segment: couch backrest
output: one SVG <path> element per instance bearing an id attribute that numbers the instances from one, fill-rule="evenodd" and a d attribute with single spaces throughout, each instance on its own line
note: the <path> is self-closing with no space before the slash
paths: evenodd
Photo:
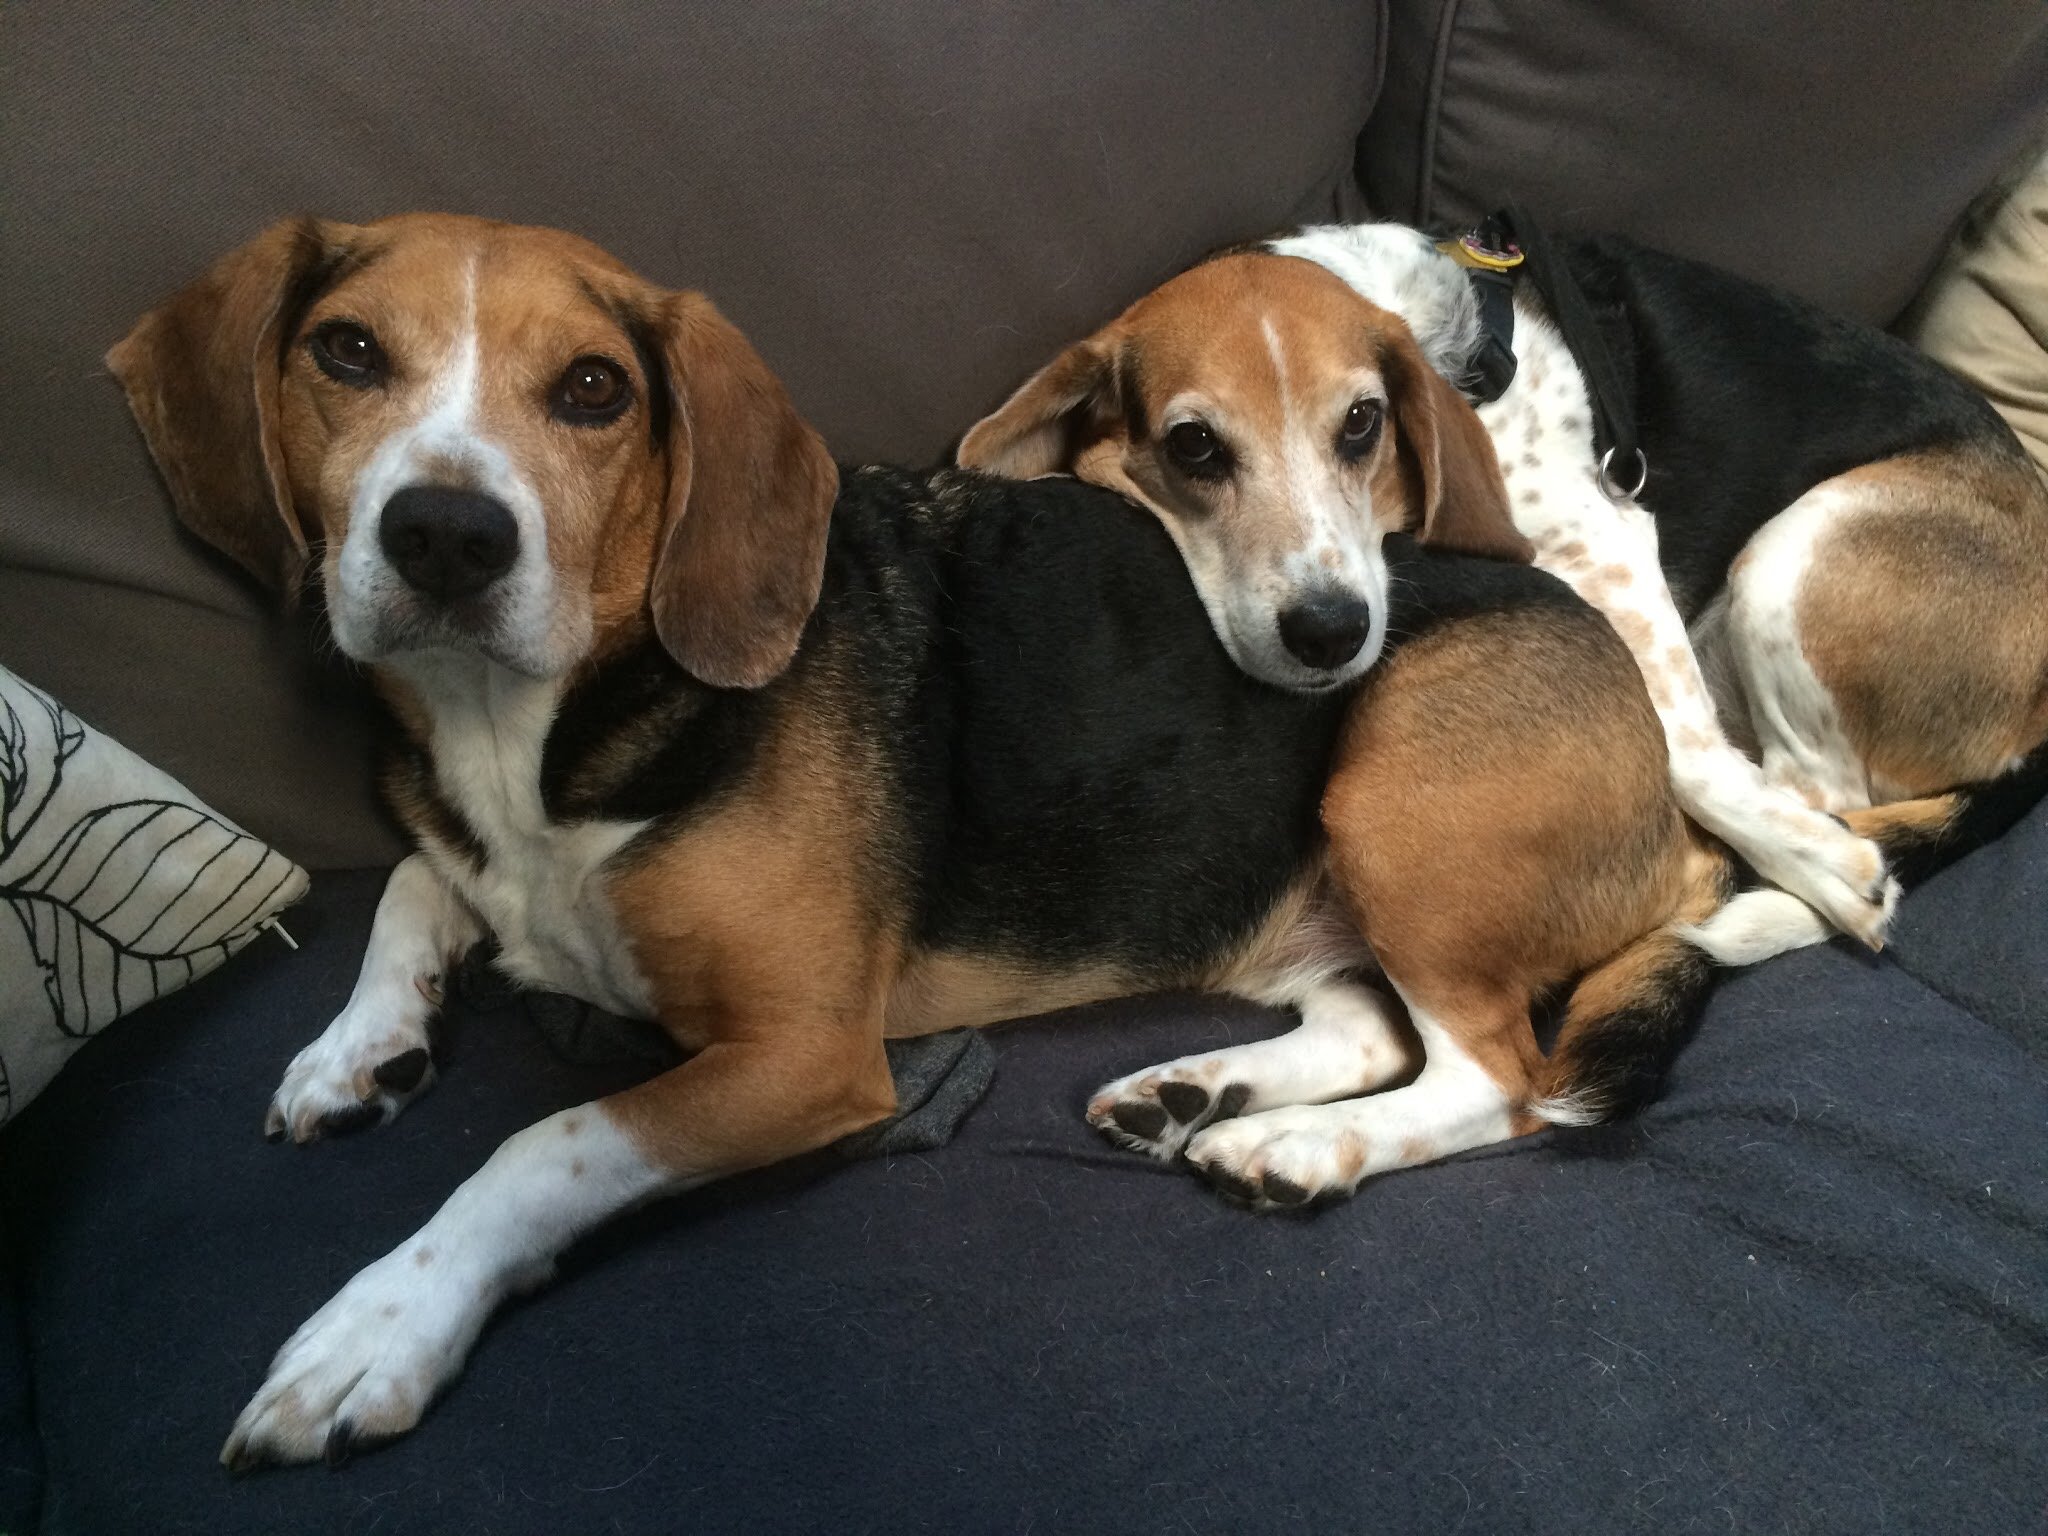
<path id="1" fill-rule="evenodd" d="M 1425 223 L 1466 221 L 1512 197 L 1562 227 L 1616 231 L 1792 289 L 1843 313 L 1889 325 L 1932 272 L 1970 200 L 2040 134 L 2048 114 L 2048 7 L 2035 0 L 1715 0 L 1405 0 L 1392 11 L 1385 88 L 1359 148 L 1365 195 L 1383 215 Z"/>

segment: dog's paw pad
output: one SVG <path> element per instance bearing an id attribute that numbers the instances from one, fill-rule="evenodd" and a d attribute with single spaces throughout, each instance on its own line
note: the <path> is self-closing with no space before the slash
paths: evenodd
<path id="1" fill-rule="evenodd" d="M 274 1142 L 288 1137 L 301 1144 L 356 1132 L 388 1121 L 434 1082 L 434 1065 L 422 1028 L 368 1031 L 350 1029 L 340 1020 L 291 1062 L 265 1116 L 265 1136 Z"/>
<path id="2" fill-rule="evenodd" d="M 1134 1100 L 1117 1103 L 1111 1110 L 1111 1117 L 1119 1129 L 1131 1136 L 1148 1141 L 1156 1140 L 1167 1127 L 1170 1113 L 1157 1102 Z"/>
<path id="3" fill-rule="evenodd" d="M 1211 1085 L 1221 1069 L 1217 1062 L 1192 1059 L 1132 1075 L 1102 1088 L 1090 1102 L 1087 1119 L 1119 1145 L 1166 1161 L 1177 1157 L 1191 1135 L 1203 1127 L 1239 1114 L 1252 1095 L 1249 1085 L 1234 1082 L 1215 1090 Z"/>
<path id="4" fill-rule="evenodd" d="M 1174 1120 L 1184 1125 L 1195 1123 L 1210 1106 L 1211 1096 L 1206 1089 L 1196 1084 L 1178 1081 L 1165 1081 L 1158 1087 L 1157 1094 L 1159 1102 Z"/>
<path id="5" fill-rule="evenodd" d="M 379 1087 L 401 1094 L 409 1094 L 417 1088 L 431 1064 L 431 1054 L 423 1047 L 414 1047 L 380 1063 L 373 1070 L 373 1079 Z"/>

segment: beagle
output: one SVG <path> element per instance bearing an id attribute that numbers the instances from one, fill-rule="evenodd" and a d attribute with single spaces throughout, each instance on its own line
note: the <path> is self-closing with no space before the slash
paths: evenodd
<path id="1" fill-rule="evenodd" d="M 1708 968 L 1681 930 L 1721 908 L 1729 864 L 1679 813 L 1657 724 L 1625 647 L 1565 586 L 1523 565 L 1435 558 L 1328 522 L 1315 573 L 1392 590 L 1368 625 L 1385 657 L 1364 690 L 1280 691 L 1249 677 L 1218 642 L 1172 538 L 1130 502 L 1072 479 L 1021 484 L 963 471 L 838 470 L 759 356 L 701 295 L 657 288 L 574 236 L 454 216 L 407 215 L 360 227 L 305 219 L 268 230 L 146 316 L 108 356 L 186 525 L 273 586 L 317 591 L 338 646 L 367 668 L 396 728 L 383 784 L 418 848 L 392 871 L 347 1005 L 286 1068 L 266 1129 L 298 1142 L 394 1116 L 434 1081 L 429 1026 L 449 964 L 489 932 L 511 977 L 657 1021 L 694 1055 L 633 1089 L 550 1116 L 507 1140 L 408 1241 L 357 1274 L 286 1342 L 222 1450 L 228 1466 L 329 1457 L 408 1431 L 457 1374 L 496 1305 L 545 1279 L 562 1248 L 625 1207 L 822 1146 L 892 1113 L 884 1038 L 1002 1020 L 1139 991 L 1205 987 L 1302 1009 L 1291 1034 L 1112 1084 L 1089 1108 L 1098 1125 L 1263 1204 L 1289 1204 L 1557 1121 L 1617 1114 L 1650 1093 L 1684 1032 Z M 1371 497 L 1377 526 L 1478 543 L 1502 496 L 1483 435 L 1398 324 L 1331 281 L 1355 323 L 1338 329 L 1322 309 L 1276 315 L 1273 346 L 1345 378 L 1373 408 L 1291 451 L 1290 472 Z M 1530 998 L 1581 977 L 1548 1058 L 1530 1030 Z M 1352 978 L 1373 954 L 1408 1008 L 1405 1022 Z"/>
<path id="2" fill-rule="evenodd" d="M 1946 823 L 1964 803 L 1942 792 L 2010 773 L 2048 738 L 2048 492 L 2002 419 L 1967 386 L 1899 341 L 1712 269 L 1612 238 L 1562 243 L 1562 260 L 1591 303 L 1633 395 L 1647 472 L 1633 495 L 1617 493 L 1597 454 L 1587 377 L 1529 282 L 1513 289 L 1512 381 L 1478 409 L 1509 499 L 1463 534 L 1463 547 L 1530 555 L 1608 617 L 1638 663 L 1658 713 L 1681 806 L 1789 897 L 1756 897 L 1711 937 L 1717 957 L 1735 964 L 1828 936 L 1830 923 L 1879 948 L 1898 892 L 1878 847 L 1840 818 L 1872 806 L 1901 805 L 1885 825 Z M 1390 224 L 1321 227 L 1227 254 L 1170 282 L 1046 367 L 963 439 L 959 462 L 1024 477 L 1065 469 L 1147 503 L 1174 532 L 1230 651 L 1253 675 L 1292 689 L 1354 675 L 1372 663 L 1379 632 L 1351 622 L 1335 640 L 1287 621 L 1341 582 L 1347 614 L 1384 609 L 1388 579 L 1369 551 L 1388 521 L 1379 501 L 1317 474 L 1312 448 L 1329 427 L 1330 401 L 1354 401 L 1341 432 L 1378 413 L 1390 379 L 1346 373 L 1331 338 L 1301 332 L 1338 324 L 1332 285 L 1404 318 L 1432 371 L 1454 381 L 1485 376 L 1490 341 L 1467 269 L 1420 231 Z"/>

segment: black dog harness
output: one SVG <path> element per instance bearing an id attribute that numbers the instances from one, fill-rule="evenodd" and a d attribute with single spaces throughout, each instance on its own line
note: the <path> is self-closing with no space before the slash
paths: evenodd
<path id="1" fill-rule="evenodd" d="M 1637 436 L 1632 393 L 1603 336 L 1588 299 L 1546 232 L 1521 207 L 1511 204 L 1485 217 L 1465 236 L 1440 242 L 1438 248 L 1465 269 L 1479 307 L 1483 339 L 1458 387 L 1476 404 L 1497 400 L 1513 381 L 1518 367 L 1514 347 L 1514 290 L 1524 277 L 1534 286 L 1590 388 L 1601 488 L 1613 501 L 1631 500 L 1642 491 L 1649 468 Z"/>

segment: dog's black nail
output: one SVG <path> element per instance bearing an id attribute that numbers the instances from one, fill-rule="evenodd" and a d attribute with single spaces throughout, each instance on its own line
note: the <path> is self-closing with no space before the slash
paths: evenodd
<path id="1" fill-rule="evenodd" d="M 374 1069 L 373 1077 L 379 1086 L 397 1093 L 408 1093 L 418 1086 L 428 1067 L 430 1058 L 427 1049 L 415 1047 L 383 1062 Z"/>
<path id="2" fill-rule="evenodd" d="M 1129 1134 L 1146 1139 L 1155 1139 L 1167 1126 L 1167 1113 L 1157 1103 L 1140 1102 L 1118 1103 L 1110 1113 L 1118 1127 Z"/>
<path id="3" fill-rule="evenodd" d="M 1265 1197 L 1276 1204 L 1290 1206 L 1304 1204 L 1309 1198 L 1309 1190 L 1293 1181 L 1274 1174 L 1267 1174 L 1262 1181 Z"/>
<path id="4" fill-rule="evenodd" d="M 284 1139 L 286 1132 L 282 1124 L 271 1126 L 266 1126 L 264 1133 L 264 1139 L 268 1142 L 274 1144 L 280 1142 Z"/>
<path id="5" fill-rule="evenodd" d="M 1198 1085 L 1181 1082 L 1166 1082 L 1159 1087 L 1157 1097 L 1174 1119 L 1183 1124 L 1192 1123 L 1209 1104 L 1209 1093 Z"/>
<path id="6" fill-rule="evenodd" d="M 319 1134 L 336 1136 L 350 1134 L 377 1124 L 383 1119 L 382 1107 L 373 1103 L 362 1103 L 334 1111 L 322 1117 L 318 1124 Z"/>
<path id="7" fill-rule="evenodd" d="M 1216 1119 L 1221 1120 L 1233 1118 L 1240 1114 L 1251 1096 L 1250 1086 L 1242 1083 L 1234 1083 L 1225 1086 L 1218 1095 Z"/>
<path id="8" fill-rule="evenodd" d="M 330 1467 L 341 1467 L 349 1461 L 355 1446 L 354 1427 L 351 1421 L 340 1419 L 334 1424 L 325 1443 L 324 1458 Z"/>
<path id="9" fill-rule="evenodd" d="M 1203 1166 L 1202 1171 L 1209 1180 L 1225 1193 L 1247 1202 L 1255 1200 L 1259 1193 L 1258 1187 L 1234 1171 L 1218 1166 Z"/>

